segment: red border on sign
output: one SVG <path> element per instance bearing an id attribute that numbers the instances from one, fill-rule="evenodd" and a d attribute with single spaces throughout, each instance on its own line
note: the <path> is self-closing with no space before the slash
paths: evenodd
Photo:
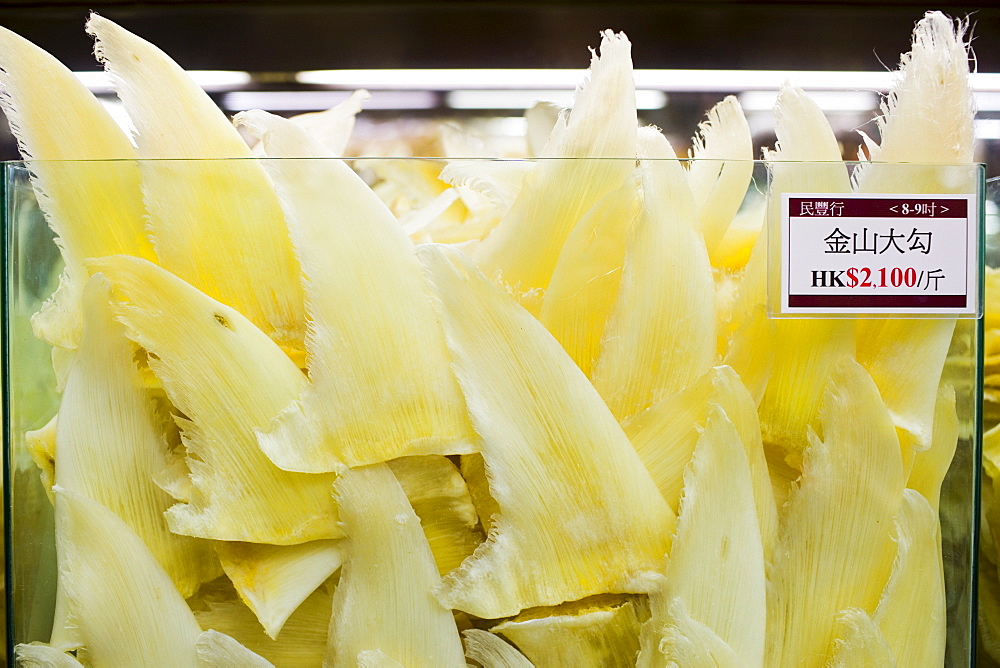
<path id="1" fill-rule="evenodd" d="M 789 217 L 807 220 L 827 221 L 841 217 L 888 218 L 895 218 L 925 220 L 944 219 L 968 219 L 968 202 L 965 198 L 938 196 L 930 196 L 922 197 L 918 195 L 880 198 L 872 197 L 859 198 L 855 195 L 830 195 L 821 196 L 789 197 Z M 811 207 L 818 203 L 826 205 L 835 205 L 835 213 L 802 213 L 803 202 Z M 917 206 L 932 207 L 925 212 Z M 904 212 L 904 205 L 912 207 Z M 797 206 L 798 214 L 791 210 Z"/>
<path id="2" fill-rule="evenodd" d="M 800 294 L 788 296 L 788 307 L 793 308 L 963 308 L 967 306 L 968 299 L 967 295 L 805 295 Z"/>

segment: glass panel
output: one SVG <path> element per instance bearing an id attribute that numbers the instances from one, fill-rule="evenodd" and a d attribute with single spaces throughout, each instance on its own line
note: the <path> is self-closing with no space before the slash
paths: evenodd
<path id="1" fill-rule="evenodd" d="M 986 183 L 985 214 L 985 304 L 983 351 L 984 400 L 982 406 L 983 449 L 981 525 L 978 554 L 977 608 L 978 612 L 977 665 L 987 668 L 1000 666 L 1000 582 L 997 565 L 998 510 L 996 489 L 998 473 L 993 463 L 997 461 L 996 443 L 1000 421 L 1000 403 L 997 348 L 997 341 L 1000 334 L 1000 294 L 998 281 L 1000 264 L 1000 179 L 994 177 Z"/>
<path id="2" fill-rule="evenodd" d="M 940 515 L 942 560 L 947 604 L 947 643 L 945 666 L 969 666 L 973 653 L 975 548 L 978 525 L 979 413 L 982 397 L 982 321 L 960 318 L 935 347 L 913 332 L 933 329 L 940 320 L 886 320 L 868 317 L 851 320 L 768 319 L 764 308 L 767 277 L 773 270 L 764 253 L 751 254 L 752 245 L 767 216 L 769 183 L 766 163 L 748 164 L 744 201 L 730 211 L 721 232 L 716 229 L 711 255 L 700 246 L 702 235 L 689 236 L 689 258 L 667 248 L 677 266 L 692 262 L 706 272 L 709 296 L 706 300 L 710 354 L 704 371 L 721 362 L 736 368 L 748 394 L 757 404 L 777 506 L 795 494 L 791 484 L 808 458 L 809 433 L 825 436 L 817 417 L 827 377 L 836 373 L 837 365 L 816 360 L 842 350 L 868 367 L 887 403 L 897 402 L 891 415 L 901 436 L 904 471 L 923 455 L 940 423 L 928 423 L 927 407 L 954 389 L 954 412 L 957 416 L 957 449 L 941 488 Z M 161 191 L 179 193 L 194 183 L 209 184 L 222 203 L 228 195 L 255 197 L 252 191 L 241 191 L 243 174 L 256 169 L 257 161 L 159 161 L 145 162 L 7 164 L 5 187 L 6 270 L 4 389 L 8 409 L 5 415 L 6 454 L 8 630 L 12 643 L 49 640 L 56 614 L 56 562 L 52 506 L 39 474 L 47 464 L 44 449 L 28 450 L 25 433 L 43 428 L 58 411 L 61 391 L 53 368 L 67 369 L 68 352 L 53 350 L 32 334 L 32 317 L 51 296 L 63 270 L 59 252 L 31 186 L 29 171 L 44 171 L 51 178 L 96 184 L 118 183 L 139 173 L 147 180 L 156 179 Z M 469 177 L 460 191 L 450 191 L 436 178 L 445 163 L 439 160 L 407 159 L 357 159 L 350 163 L 391 209 L 413 241 L 449 243 L 477 257 L 476 244 L 510 209 L 524 183 L 531 183 L 545 162 L 550 168 L 558 162 L 462 161 L 470 174 L 483 174 L 481 182 Z M 649 237 L 678 243 L 690 228 L 677 226 L 686 204 L 671 201 L 660 215 L 636 204 L 634 213 L 616 241 L 604 240 L 599 248 L 588 246 L 585 238 L 568 239 L 574 226 L 593 225 L 602 208 L 581 195 L 569 227 L 548 237 L 531 226 L 530 233 L 541 236 L 521 245 L 525 254 L 558 264 L 544 249 L 558 253 L 572 243 L 593 253 L 590 264 L 578 269 L 574 281 L 584 276 L 580 291 L 610 276 L 624 284 L 639 272 L 640 222 L 654 219 L 673 226 L 674 234 Z M 190 246 L 164 250 L 160 261 L 208 291 L 224 289 L 210 279 L 228 268 L 240 266 L 241 258 L 219 252 L 206 258 L 198 255 L 207 247 L 226 248 L 227 239 L 213 238 L 213 207 L 188 194 L 159 200 L 159 215 L 168 217 L 172 210 L 205 212 L 194 232 L 174 242 Z M 639 416 L 696 385 L 696 379 L 664 381 L 662 388 L 628 409 L 621 400 L 612 410 L 634 439 Z M 595 310 L 578 317 L 580 328 L 598 328 L 599 355 L 611 348 L 611 315 L 619 302 L 614 298 L 599 322 Z M 562 161 L 563 181 L 554 180 L 550 198 L 567 197 L 557 190 L 567 181 L 584 191 L 587 187 L 588 160 Z M 293 336 L 272 321 L 270 333 L 292 362 L 308 368 L 310 360 Z M 690 452 L 673 468 L 676 496 L 668 498 L 671 483 L 654 480 L 669 505 L 678 509 L 685 466 L 691 458 Z M 548 292 L 508 286 L 529 311 L 540 315 Z M 809 415 L 788 408 L 809 392 L 809 381 L 817 388 Z M 302 182 L 320 177 L 322 161 L 300 161 Z M 231 605 L 241 605 L 224 578 L 209 585 L 216 596 L 232 598 Z M 707 418 L 687 416 L 692 449 Z M 668 321 L 661 326 L 678 328 L 677 339 L 690 338 L 695 326 Z M 591 168 L 597 163 L 617 164 L 631 180 L 634 161 L 588 161 Z M 969 166 L 964 171 L 978 175 L 971 191 L 980 199 L 981 166 Z M 650 275 L 669 276 L 672 270 L 647 259 Z M 634 297 L 637 305 L 670 302 L 671 294 L 660 289 L 661 302 Z M 927 371 L 903 363 L 907 353 L 919 356 Z M 662 161 L 663 174 L 676 173 L 686 164 Z M 922 426 L 906 422 L 911 399 Z M 173 407 L 183 431 L 192 427 L 178 407 Z M 265 272 L 245 281 L 249 286 L 272 279 Z M 610 262 L 610 269 L 588 279 L 585 273 Z M 217 323 L 227 328 L 232 324 L 221 310 L 215 313 Z M 524 261 L 519 269 L 529 276 L 538 266 Z M 149 389 L 170 383 L 148 376 Z M 798 164 L 799 173 L 829 166 Z M 613 589 L 618 604 L 626 598 L 621 585 Z M 462 473 L 471 480 L 475 473 L 468 459 Z M 770 380 L 780 374 L 786 374 L 787 388 Z M 135 356 L 142 369 L 159 367 L 146 364 L 143 353 Z M 597 227 L 585 229 L 596 238 L 608 231 Z M 681 298 L 696 287 L 672 288 Z M 921 397 L 905 397 L 907 388 L 923 391 Z M 707 401 L 691 410 L 708 414 Z M 630 313 L 619 307 L 619 321 L 643 309 Z M 202 615 L 206 605 L 203 599 L 193 604 Z M 482 513 L 485 498 L 472 494 Z M 488 273 L 503 277 L 513 275 L 493 268 Z M 536 195 L 536 206 L 543 208 L 547 199 Z M 686 280 L 682 272 L 675 271 L 671 280 Z M 534 370 L 523 366 L 519 372 L 529 376 Z M 858 331 L 872 332 L 872 338 L 862 338 Z M 519 214 L 531 215 L 522 202 Z M 100 206 L 116 207 L 113 198 Z M 812 349 L 815 359 L 799 352 Z M 987 252 L 992 248 L 990 235 L 986 236 Z M 564 293 L 570 299 L 579 293 L 571 290 Z M 159 480 L 177 494 L 167 479 Z M 218 360 L 205 358 L 206 368 Z M 628 595 L 642 599 L 633 588 Z M 84 198 L 85 192 L 66 190 Z M 626 364 L 638 358 L 623 356 Z M 749 290 L 759 290 L 757 301 Z M 619 209 L 604 205 L 612 214 Z M 169 399 L 173 388 L 164 387 Z M 273 267 L 276 274 L 288 268 Z M 595 392 L 588 384 L 584 394 Z M 654 463 L 642 461 L 651 471 Z M 544 403 L 546 396 L 531 398 Z M 608 260 L 617 251 L 621 258 Z M 661 350 L 654 357 L 669 356 Z M 574 384 L 584 377 L 577 373 Z"/>
<path id="3" fill-rule="evenodd" d="M 55 583 L 55 559 L 52 510 L 35 464 L 25 445 L 25 432 L 43 427 L 55 414 L 59 403 L 55 377 L 50 360 L 51 348 L 32 334 L 30 319 L 55 288 L 62 265 L 52 234 L 39 207 L 29 180 L 28 170 L 21 163 L 7 163 L 6 170 L 6 273 L 5 332 L 8 356 L 4 361 L 7 384 L 4 391 L 8 399 L 8 419 L 5 425 L 7 498 L 9 544 L 12 549 L 7 555 L 8 579 L 8 633 L 14 643 L 47 638 L 51 628 Z"/>

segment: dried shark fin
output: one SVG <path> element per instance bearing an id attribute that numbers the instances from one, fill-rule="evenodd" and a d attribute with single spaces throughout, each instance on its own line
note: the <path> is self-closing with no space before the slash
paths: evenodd
<path id="1" fill-rule="evenodd" d="M 534 664 L 525 657 L 514 647 L 506 642 L 498 636 L 483 630 L 472 628 L 462 632 L 465 641 L 466 653 L 467 657 L 477 662 L 485 668 L 534 668 Z"/>
<path id="2" fill-rule="evenodd" d="M 781 88 L 774 107 L 776 141 L 776 150 L 765 152 L 765 158 L 770 161 L 771 180 L 769 194 L 771 201 L 779 201 L 782 193 L 828 193 L 832 195 L 851 193 L 850 177 L 835 134 L 821 108 L 800 88 L 786 85 Z M 768 281 L 774 280 L 775 272 L 768 272 L 768 257 L 780 239 L 767 234 L 768 226 L 777 228 L 775 217 L 780 216 L 780 207 L 770 206 L 768 210 L 769 218 L 748 262 L 747 270 L 750 274 L 750 262 L 755 264 L 752 282 L 743 281 L 737 312 L 745 312 L 755 304 L 765 304 Z"/>
<path id="3" fill-rule="evenodd" d="M 289 544 L 339 537 L 336 508 L 331 495 L 332 474 L 312 475 L 285 472 L 275 466 L 259 449 L 254 431 L 263 427 L 301 392 L 307 379 L 276 344 L 239 312 L 214 300 L 166 270 L 137 258 L 115 256 L 91 261 L 89 268 L 111 280 L 115 298 L 114 309 L 130 338 L 147 350 L 150 367 L 162 383 L 173 405 L 185 416 L 177 418 L 188 454 L 192 486 L 190 502 L 172 506 L 167 512 L 168 526 L 177 533 L 221 540 Z"/>
<path id="4" fill-rule="evenodd" d="M 944 568 L 940 543 L 940 527 L 937 512 L 920 493 L 907 488 L 903 493 L 902 504 L 895 521 L 897 553 L 892 573 L 873 616 L 899 666 L 944 665 L 947 630 Z"/>
<path id="5" fill-rule="evenodd" d="M 543 101 L 537 101 L 532 106 L 525 110 L 524 117 L 526 124 L 525 138 L 527 143 L 528 153 L 531 157 L 538 157 L 544 155 L 546 146 L 553 134 L 553 130 L 560 118 L 567 110 L 563 107 L 553 102 Z"/>
<path id="6" fill-rule="evenodd" d="M 119 96 L 135 126 L 139 158 L 169 159 L 142 161 L 142 186 L 155 248 L 160 264 L 212 297 L 237 309 L 279 344 L 301 349 L 304 318 L 302 289 L 299 279 L 299 269 L 277 199 L 259 162 L 251 159 L 251 150 L 217 105 L 182 68 L 158 48 L 103 17 L 92 14 L 86 30 L 96 38 L 95 53 L 115 81 Z"/>
<path id="7" fill-rule="evenodd" d="M 661 666 L 692 668 L 735 668 L 752 665 L 740 657 L 708 626 L 695 619 L 686 609 L 681 598 L 667 600 L 657 593 L 649 598 L 654 615 L 644 628 L 641 638 L 642 648 L 636 662 L 637 668 L 655 668 Z M 648 632 L 657 627 L 657 620 L 666 620 L 662 636 Z"/>
<path id="8" fill-rule="evenodd" d="M 346 560 L 334 597 L 326 665 L 353 665 L 363 651 L 379 651 L 405 666 L 465 667 L 464 652 L 452 612 L 440 604 L 430 592 L 441 582 L 436 565 L 418 519 L 390 468 L 382 463 L 348 470 L 337 479 L 335 489 L 347 535 Z"/>
<path id="9" fill-rule="evenodd" d="M 583 216 L 570 233 L 562 250 L 543 298 L 539 319 L 560 343 L 585 374 L 589 375 L 599 354 L 607 320 L 614 307 L 621 279 L 629 231 L 640 210 L 640 196 L 635 178 L 629 174 L 621 186 L 608 193 Z"/>
<path id="10" fill-rule="evenodd" d="M 500 506 L 492 495 L 483 457 L 479 452 L 461 458 L 460 471 L 467 484 L 471 498 L 476 509 L 483 530 L 488 533 L 492 526 L 493 518 L 500 515 Z"/>
<path id="11" fill-rule="evenodd" d="M 830 374 L 842 361 L 853 359 L 855 323 L 851 320 L 798 319 L 775 322 L 775 334 L 770 343 L 775 348 L 775 356 L 767 387 L 759 407 L 759 413 L 764 441 L 782 449 L 789 464 L 797 469 L 807 444 L 807 429 L 816 419 Z"/>
<path id="12" fill-rule="evenodd" d="M 775 335 L 767 342 L 775 351 L 769 380 L 760 404 L 760 415 L 764 441 L 782 449 L 789 464 L 798 468 L 806 442 L 807 427 L 814 421 L 822 399 L 825 384 L 831 373 L 843 360 L 854 356 L 854 323 L 850 320 L 782 320 L 774 323 Z M 772 200 L 784 192 L 845 193 L 850 191 L 849 177 L 832 129 L 819 107 L 798 88 L 784 86 L 775 105 L 777 150 L 769 156 L 773 161 L 771 192 Z M 759 303 L 763 303 L 765 282 L 756 283 Z"/>
<path id="13" fill-rule="evenodd" d="M 266 635 L 254 613 L 237 597 L 234 591 L 213 591 L 207 596 L 200 596 L 190 601 L 201 627 L 227 634 L 248 649 L 278 666 L 306 666 L 321 665 L 325 653 L 330 616 L 332 596 L 329 590 L 333 585 L 329 583 L 318 588 L 306 599 L 286 621 L 278 638 L 273 640 Z"/>
<path id="14" fill-rule="evenodd" d="M 724 412 L 739 436 L 750 470 L 750 478 L 753 491 L 754 505 L 763 547 L 765 562 L 770 562 L 776 541 L 779 521 L 777 504 L 772 485 L 769 467 L 762 442 L 760 426 L 753 397 L 735 371 L 724 366 L 713 369 L 718 373 L 713 382 L 713 392 L 712 401 Z"/>
<path id="15" fill-rule="evenodd" d="M 643 200 L 642 211 L 629 239 L 617 298 L 605 328 L 600 353 L 591 376 L 594 385 L 618 419 L 623 420 L 647 408 L 657 400 L 684 388 L 713 366 L 716 356 L 714 290 L 714 281 L 703 239 L 698 231 L 694 202 L 683 171 L 665 137 L 654 129 L 641 133 L 640 144 L 643 150 L 642 177 Z"/>
<path id="16" fill-rule="evenodd" d="M 32 459 L 38 468 L 41 481 L 49 500 L 54 504 L 54 498 L 51 488 L 55 481 L 56 438 L 58 419 L 58 412 L 42 427 L 36 430 L 26 431 L 25 436 L 25 446 Z"/>
<path id="17" fill-rule="evenodd" d="M 975 185 L 971 170 L 942 169 L 941 165 L 971 163 L 973 159 L 975 99 L 970 79 L 970 51 L 967 39 L 968 20 L 951 20 L 939 11 L 930 11 L 918 22 L 913 33 L 911 51 L 902 55 L 896 82 L 881 105 L 882 115 L 876 119 L 881 144 L 868 143 L 870 163 L 855 171 L 854 179 L 858 192 L 887 193 L 932 193 L 972 192 Z M 926 163 L 909 167 L 880 163 Z"/>
<path id="18" fill-rule="evenodd" d="M 727 338 L 722 364 L 731 367 L 738 374 L 753 398 L 756 405 L 760 404 L 766 391 L 774 365 L 774 358 L 778 354 L 773 345 L 765 343 L 775 339 L 775 321 L 768 316 L 766 308 L 762 303 L 751 307 L 750 313 L 741 314 L 741 323 Z"/>
<path id="19" fill-rule="evenodd" d="M 102 505 L 84 496 L 56 486 L 56 537 L 61 581 L 65 586 L 72 617 L 77 625 L 91 665 L 162 665 L 166 656 L 178 665 L 196 665 L 195 643 L 201 631 L 194 616 L 168 576 L 142 541 L 120 518 Z"/>
<path id="20" fill-rule="evenodd" d="M 451 370 L 443 334 L 434 309 L 426 279 L 409 240 L 394 217 L 362 179 L 340 160 L 270 160 L 266 166 L 280 195 L 303 273 L 309 321 L 305 344 L 310 384 L 259 437 L 260 446 L 277 465 L 287 470 L 316 473 L 381 462 L 407 455 L 464 454 L 474 451 L 474 436 L 459 388 Z M 236 122 L 261 135 L 267 155 L 319 158 L 326 152 L 292 122 L 260 111 L 244 113 Z"/>
<path id="21" fill-rule="evenodd" d="M 938 387 L 956 324 L 955 318 L 910 320 L 888 319 L 865 319 L 858 323 L 856 333 L 857 359 L 870 373 L 878 386 L 895 424 L 908 435 L 904 444 L 919 452 L 927 449 L 931 444 Z"/>
<path id="22" fill-rule="evenodd" d="M 760 427 L 753 399 L 734 371 L 730 367 L 720 366 L 712 369 L 697 381 L 681 391 L 659 401 L 645 411 L 623 422 L 622 426 L 647 469 L 671 508 L 679 509 L 688 464 L 691 460 L 704 430 L 712 405 L 716 405 L 729 415 L 750 466 L 755 508 L 766 555 L 770 555 L 777 529 L 777 511 L 760 434 Z"/>
<path id="23" fill-rule="evenodd" d="M 897 662 L 881 631 L 866 611 L 858 608 L 851 608 L 840 612 L 837 616 L 837 630 L 831 657 L 826 665 L 832 668 L 853 668 L 859 666 L 880 666 L 886 668 L 893 668 L 898 665 L 937 665 L 930 662 L 924 664 L 920 662 L 911 664 Z"/>
<path id="24" fill-rule="evenodd" d="M 154 483 L 154 476 L 167 465 L 169 446 L 166 435 L 166 424 L 170 420 L 142 385 L 141 374 L 134 361 L 135 345 L 125 337 L 125 327 L 115 320 L 110 304 L 110 285 L 103 277 L 92 277 L 85 286 L 82 297 L 83 330 L 79 346 L 65 385 L 55 437 L 56 453 L 55 483 L 68 491 L 88 497 L 112 511 L 140 537 L 184 597 L 192 595 L 201 583 L 217 577 L 220 573 L 211 544 L 203 540 L 171 533 L 163 515 L 175 501 Z"/>
<path id="25" fill-rule="evenodd" d="M 896 551 L 892 534 L 892 523 L 900 506 L 905 478 L 896 430 L 871 378 L 857 363 L 849 360 L 836 367 L 830 377 L 818 420 L 822 438 L 811 432 L 803 463 L 802 475 L 785 506 L 772 563 L 768 567 L 769 592 L 767 625 L 774 630 L 767 648 L 767 665 L 794 665 L 810 657 L 826 656 L 834 639 L 837 613 L 848 608 L 858 608 L 872 615 L 890 575 Z"/>
<path id="26" fill-rule="evenodd" d="M 938 391 L 933 424 L 933 431 L 929 449 L 922 452 L 915 453 L 907 481 L 907 487 L 920 492 L 935 511 L 939 510 L 942 484 L 955 456 L 959 439 L 960 422 L 956 409 L 956 396 L 954 388 L 944 384 Z M 986 446 L 984 437 L 984 461 L 986 461 Z"/>
<path id="27" fill-rule="evenodd" d="M 605 592 L 638 593 L 648 589 L 648 574 L 661 569 L 675 518 L 619 426 L 583 374 L 539 322 L 475 269 L 468 258 L 446 247 L 426 245 L 417 249 L 437 288 L 449 347 L 476 429 L 482 439 L 482 451 L 491 492 L 501 511 L 493 520 L 488 539 L 459 568 L 446 576 L 438 594 L 444 604 L 487 619 L 508 616 L 528 607 L 554 604 Z"/>
<path id="28" fill-rule="evenodd" d="M 466 187 L 486 197 L 501 215 L 508 212 L 521 190 L 525 181 L 535 168 L 537 163 L 529 161 L 480 160 L 451 160 L 442 169 L 437 177 L 443 182 L 457 188 Z"/>
<path id="29" fill-rule="evenodd" d="M 319 143 L 332 155 L 343 155 L 354 128 L 356 116 L 361 112 L 364 102 L 371 98 L 367 90 L 356 90 L 346 99 L 328 110 L 301 114 L 291 117 L 291 121 L 303 128 L 313 139 Z"/>
<path id="30" fill-rule="evenodd" d="M 35 335 L 53 345 L 75 349 L 80 336 L 81 318 L 78 302 L 87 274 L 82 261 L 89 257 L 123 253 L 156 259 L 146 232 L 139 170 L 134 147 L 124 132 L 99 101 L 71 71 L 45 51 L 7 29 L 0 27 L 0 104 L 32 176 L 32 183 L 40 206 L 56 237 L 66 267 L 55 295 L 32 319 Z"/>
<path id="31" fill-rule="evenodd" d="M 358 668 L 407 668 L 405 665 L 393 659 L 381 650 L 363 650 L 357 654 L 357 664 Z"/>
<path id="32" fill-rule="evenodd" d="M 685 474 L 684 495 L 661 594 L 667 600 L 681 602 L 688 613 L 711 630 L 746 666 L 762 666 L 765 648 L 766 590 L 764 551 L 755 507 L 753 483 L 749 460 L 737 429 L 718 405 L 710 407 L 704 431 L 698 441 L 691 464 Z M 653 615 L 654 624 L 659 624 L 664 644 L 670 645 L 670 619 Z"/>
<path id="33" fill-rule="evenodd" d="M 632 668 L 635 664 L 635 658 L 639 650 L 639 635 L 641 627 L 640 608 L 630 600 L 587 609 L 542 617 L 510 620 L 494 626 L 490 632 L 502 635 L 514 643 L 529 660 L 540 666 L 605 666 L 609 668 Z"/>
<path id="34" fill-rule="evenodd" d="M 715 252 L 744 201 L 753 173 L 753 144 L 750 129 L 736 96 L 728 96 L 709 111 L 707 120 L 699 124 L 690 155 L 691 159 L 687 175 L 698 212 L 698 218 L 707 249 L 715 264 Z"/>
<path id="35" fill-rule="evenodd" d="M 622 427 L 650 475 L 666 501 L 676 511 L 679 507 L 684 485 L 684 472 L 693 455 L 713 397 L 713 381 L 719 372 L 717 367 L 684 389 L 660 400 L 644 411 L 622 422 Z"/>
<path id="36" fill-rule="evenodd" d="M 83 664 L 73 655 L 53 646 L 43 643 L 34 642 L 18 644 L 14 647 L 16 661 L 16 665 L 26 668 L 83 668 Z"/>
<path id="37" fill-rule="evenodd" d="M 775 165 L 775 177 L 780 176 L 784 185 L 781 189 L 793 193 L 798 187 L 824 184 L 828 187 L 816 192 L 844 193 L 850 191 L 850 180 L 847 168 L 843 162 L 839 144 L 828 120 L 819 105 L 800 88 L 785 83 L 780 90 L 774 108 L 777 143 L 776 150 L 767 152 L 766 158 L 787 163 Z M 815 162 L 804 171 L 801 165 L 795 166 L 793 162 Z"/>
<path id="38" fill-rule="evenodd" d="M 915 27 L 911 51 L 902 56 L 897 81 L 881 106 L 883 116 L 877 119 L 882 143 L 869 145 L 871 163 L 854 172 L 855 188 L 860 192 L 891 193 L 975 193 L 975 170 L 966 164 L 973 161 L 975 99 L 970 80 L 970 50 L 966 39 L 967 21 L 954 21 L 939 12 L 928 12 Z M 903 444 L 918 452 L 929 448 L 938 384 L 955 324 L 954 318 L 916 321 L 912 326 L 900 327 L 900 321 L 865 321 L 857 331 L 859 359 L 872 373 L 899 428 L 907 433 Z M 927 163 L 897 165 L 884 163 Z M 914 364 L 919 359 L 919 372 Z"/>
<path id="39" fill-rule="evenodd" d="M 336 571 L 343 564 L 343 550 L 340 540 L 320 540 L 301 544 L 284 546 L 248 543 L 216 542 L 216 549 L 223 569 L 244 602 L 256 615 L 268 636 L 273 639 L 277 637 L 286 621 L 299 605 Z"/>
<path id="40" fill-rule="evenodd" d="M 439 572 L 442 576 L 456 568 L 466 559 L 485 538 L 478 527 L 479 519 L 469 489 L 458 468 L 446 457 L 430 455 L 397 459 L 387 463 L 402 487 L 414 511 L 419 518 Z"/>
<path id="41" fill-rule="evenodd" d="M 198 636 L 196 643 L 196 651 L 198 659 L 198 665 L 207 668 L 275 668 L 273 664 L 250 650 L 233 638 L 217 631 L 209 629 L 205 631 Z"/>
<path id="42" fill-rule="evenodd" d="M 564 243 L 579 219 L 606 194 L 618 186 L 634 166 L 637 119 L 630 44 L 624 35 L 606 31 L 602 35 L 599 57 L 594 51 L 588 78 L 577 91 L 574 108 L 564 125 L 557 124 L 543 152 L 546 157 L 571 159 L 543 160 L 536 165 L 509 211 L 475 251 L 475 259 L 485 274 L 497 278 L 520 295 L 547 288 Z M 530 293 L 523 301 L 536 313 L 540 303 Z"/>

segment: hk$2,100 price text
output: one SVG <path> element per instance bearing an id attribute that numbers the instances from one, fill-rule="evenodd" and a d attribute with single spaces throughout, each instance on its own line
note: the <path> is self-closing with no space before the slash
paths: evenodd
<path id="1" fill-rule="evenodd" d="M 936 292 L 940 281 L 946 277 L 943 269 L 933 269 L 929 270 L 898 266 L 889 268 L 852 267 L 842 270 L 811 270 L 811 288 L 834 288 L 838 287 L 851 288 L 912 288 Z"/>

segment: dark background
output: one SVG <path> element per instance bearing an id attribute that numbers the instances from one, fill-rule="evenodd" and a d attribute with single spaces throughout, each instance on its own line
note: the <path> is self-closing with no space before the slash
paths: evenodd
<path id="1" fill-rule="evenodd" d="M 895 0 L 747 2 L 712 0 L 688 2 L 569 2 L 538 0 L 533 2 L 397 1 L 354 2 L 286 0 L 231 3 L 178 0 L 151 2 L 0 0 L 0 24 L 39 44 L 74 69 L 95 69 L 82 27 L 89 9 L 96 10 L 161 47 L 190 69 L 232 69 L 261 71 L 369 67 L 581 67 L 581 45 L 594 43 L 599 29 L 625 30 L 633 43 L 635 66 L 640 68 L 875 69 L 882 63 L 892 68 L 909 45 L 910 30 L 927 9 L 939 9 L 953 16 L 971 16 L 978 37 L 974 44 L 982 72 L 1000 69 L 1000 6 L 996 3 L 938 2 L 932 5 Z"/>
<path id="2" fill-rule="evenodd" d="M 633 44 L 633 59 L 636 68 L 844 70 L 894 69 L 902 52 L 908 51 L 912 26 L 929 9 L 939 9 L 953 16 L 971 18 L 979 71 L 1000 72 L 1000 3 L 939 2 L 932 6 L 896 0 L 747 2 L 712 0 L 685 2 L 564 2 L 557 0 L 526 2 L 405 1 L 326 2 L 295 0 L 231 3 L 178 0 L 151 2 L 0 0 L 0 24 L 37 43 L 75 70 L 99 69 L 91 54 L 92 42 L 82 29 L 89 10 L 93 9 L 159 46 L 187 69 L 239 69 L 255 73 L 255 86 L 294 88 L 287 73 L 308 69 L 450 67 L 563 67 L 584 69 L 588 62 L 587 46 L 597 46 L 599 29 L 625 30 Z M 701 94 L 671 95 L 668 107 L 645 120 L 689 136 L 705 111 L 723 95 Z M 0 160 L 17 158 L 12 141 L 0 120 Z M 997 150 L 998 141 L 986 142 L 984 160 Z"/>

